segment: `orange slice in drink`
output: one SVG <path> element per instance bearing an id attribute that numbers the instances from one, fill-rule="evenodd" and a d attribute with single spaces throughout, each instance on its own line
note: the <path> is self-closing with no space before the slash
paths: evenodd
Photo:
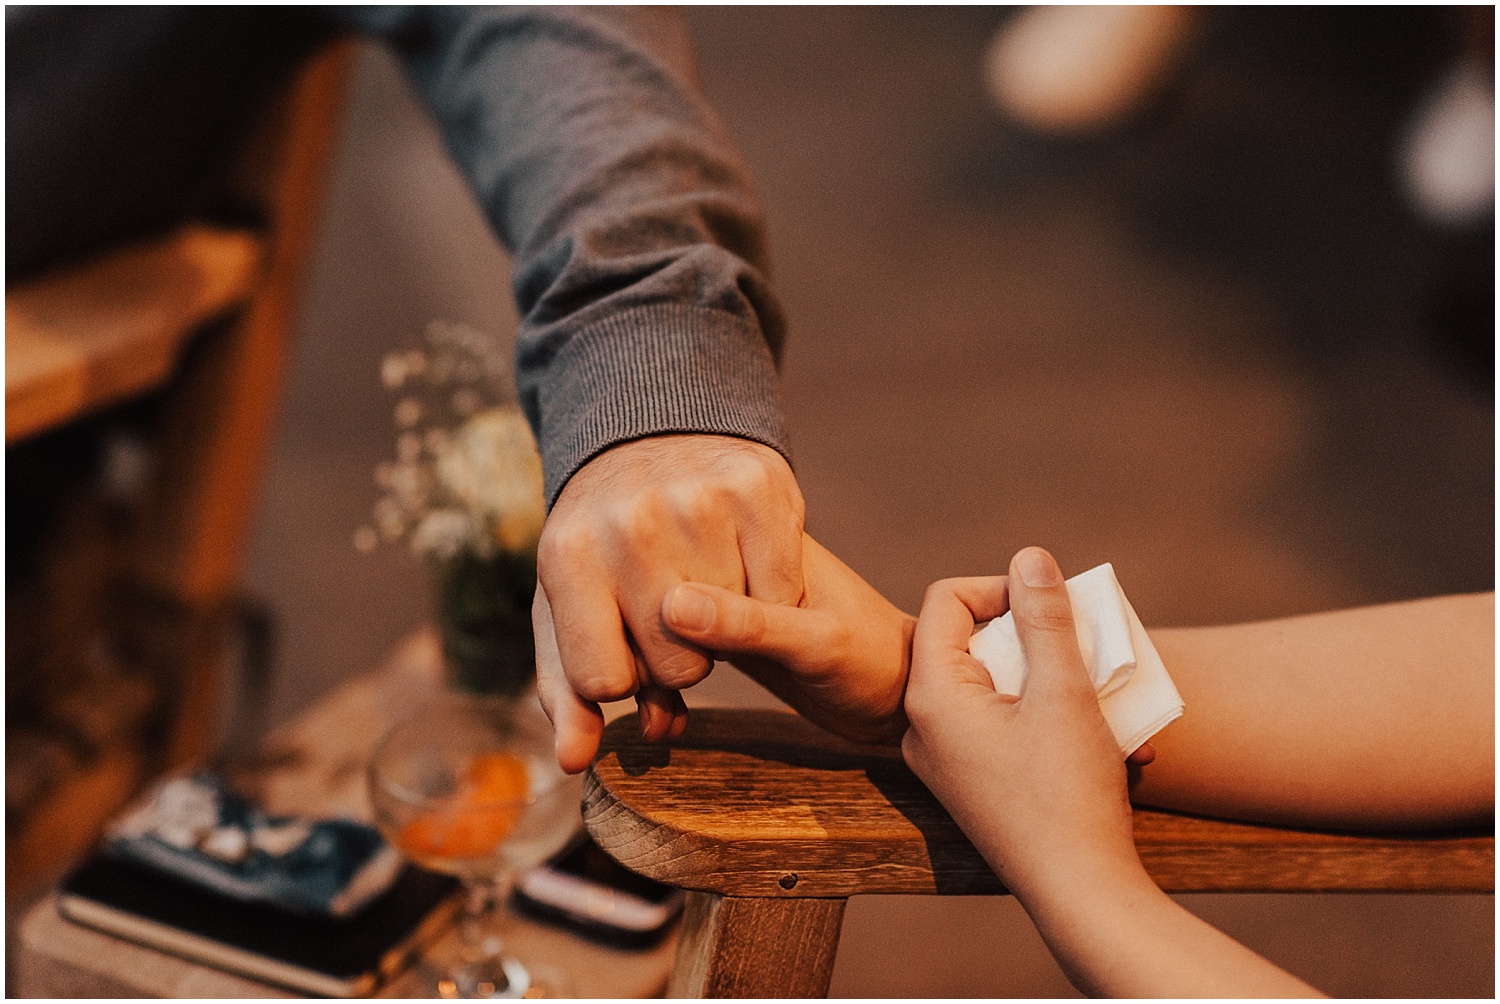
<path id="1" fill-rule="evenodd" d="M 467 782 L 475 800 L 489 803 L 504 802 L 520 802 L 525 800 L 530 790 L 530 781 L 525 762 L 516 756 L 501 752 L 479 754 L 471 764 L 467 773 Z"/>
<path id="2" fill-rule="evenodd" d="M 411 820 L 400 831 L 397 843 L 403 852 L 414 858 L 457 860 L 480 858 L 493 854 L 520 818 L 529 790 L 529 779 L 524 761 L 510 754 L 497 752 L 480 755 L 470 766 L 464 782 L 451 807 L 424 813 Z"/>

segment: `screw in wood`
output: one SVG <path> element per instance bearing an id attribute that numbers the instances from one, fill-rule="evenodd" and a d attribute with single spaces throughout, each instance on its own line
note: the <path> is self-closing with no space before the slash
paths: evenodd
<path id="1" fill-rule="evenodd" d="M 782 876 L 778 883 L 782 889 L 789 890 L 795 887 L 799 881 L 798 876 L 794 873 L 789 873 Z"/>

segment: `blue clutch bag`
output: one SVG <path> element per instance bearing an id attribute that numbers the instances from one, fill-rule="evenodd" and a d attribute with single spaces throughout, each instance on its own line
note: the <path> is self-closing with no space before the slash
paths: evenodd
<path id="1" fill-rule="evenodd" d="M 103 850 L 107 856 L 126 860 L 234 900 L 276 907 L 296 914 L 348 918 L 391 886 L 401 869 L 401 859 L 373 827 L 351 820 L 274 816 L 230 790 L 215 775 L 200 773 L 166 780 L 155 787 L 110 825 Z"/>

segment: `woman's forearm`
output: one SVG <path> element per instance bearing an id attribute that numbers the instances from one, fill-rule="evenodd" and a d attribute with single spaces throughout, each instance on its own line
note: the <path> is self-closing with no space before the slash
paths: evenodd
<path id="1" fill-rule="evenodd" d="M 1153 739 L 1158 755 L 1131 791 L 1136 802 L 1230 817 L 1304 825 L 1356 828 L 1428 828 L 1469 825 L 1493 819 L 1494 803 L 1494 595 L 1480 594 L 1392 604 L 1237 626 L 1152 631 L 1153 638 L 1184 699 L 1187 713 Z"/>
<path id="2" fill-rule="evenodd" d="M 1320 996 L 1319 992 L 1185 910 L 1158 889 L 1139 865 L 1105 875 L 1069 875 L 1057 884 L 1021 898 L 1047 945 L 1074 985 L 1091 996 L 1139 998 L 1298 997 Z"/>

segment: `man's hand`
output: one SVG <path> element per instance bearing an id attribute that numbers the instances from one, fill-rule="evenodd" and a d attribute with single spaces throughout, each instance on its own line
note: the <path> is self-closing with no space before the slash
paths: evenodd
<path id="1" fill-rule="evenodd" d="M 776 451 L 750 440 L 714 435 L 660 435 L 621 444 L 602 453 L 571 476 L 548 517 L 538 549 L 538 588 L 533 614 L 537 645 L 538 693 L 556 731 L 559 764 L 573 774 L 592 763 L 604 722 L 597 704 L 636 696 L 645 737 L 654 740 L 681 733 L 687 712 L 677 691 L 701 681 L 713 667 L 709 653 L 666 630 L 660 611 L 665 593 L 682 582 L 702 583 L 774 604 L 798 604 L 803 592 L 802 553 L 804 503 L 790 467 Z"/>
<path id="2" fill-rule="evenodd" d="M 899 610 L 817 542 L 804 535 L 802 542 L 804 596 L 800 606 L 774 605 L 721 588 L 698 584 L 680 584 L 668 593 L 662 607 L 662 620 L 675 634 L 727 659 L 809 719 L 832 732 L 857 741 L 898 743 L 907 726 L 902 707 L 915 619 Z"/>

